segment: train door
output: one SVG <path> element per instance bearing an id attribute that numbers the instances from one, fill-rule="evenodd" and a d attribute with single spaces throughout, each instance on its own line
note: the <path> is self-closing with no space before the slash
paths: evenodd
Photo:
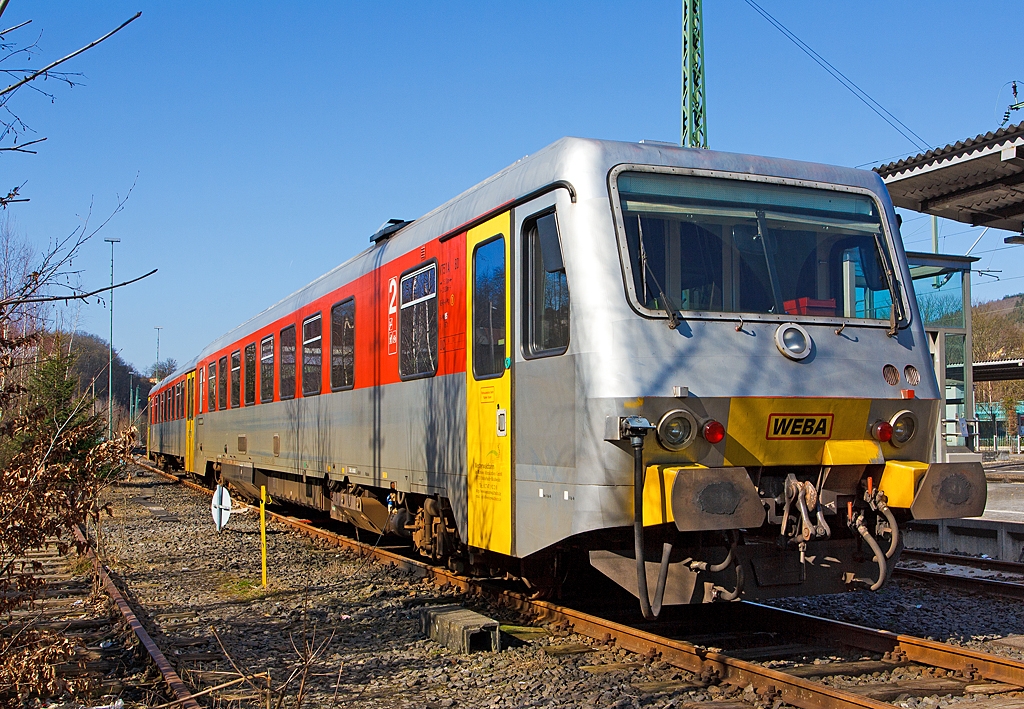
<path id="1" fill-rule="evenodd" d="M 195 472 L 195 371 L 191 371 L 187 376 L 186 383 L 186 407 L 185 466 L 186 472 Z"/>
<path id="2" fill-rule="evenodd" d="M 466 360 L 467 376 L 467 450 L 468 536 L 470 545 L 508 555 L 514 554 L 514 503 L 515 487 L 512 456 L 512 299 L 508 267 L 511 262 L 510 213 L 506 212 L 469 231 L 466 238 L 467 312 Z"/>

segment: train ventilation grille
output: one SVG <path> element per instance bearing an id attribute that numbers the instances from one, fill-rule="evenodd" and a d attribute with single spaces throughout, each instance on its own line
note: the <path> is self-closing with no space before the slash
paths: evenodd
<path id="1" fill-rule="evenodd" d="M 908 384 L 912 386 L 917 386 L 920 382 L 920 374 L 917 368 L 912 365 L 907 365 L 904 370 L 904 375 Z"/>
<path id="2" fill-rule="evenodd" d="M 886 364 L 883 368 L 882 372 L 885 380 L 890 386 L 896 386 L 900 381 L 900 374 L 898 369 L 894 366 L 890 364 Z"/>

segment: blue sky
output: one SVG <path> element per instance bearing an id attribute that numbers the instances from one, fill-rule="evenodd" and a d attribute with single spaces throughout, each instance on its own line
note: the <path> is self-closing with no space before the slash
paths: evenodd
<path id="1" fill-rule="evenodd" d="M 21 232 L 39 246 L 76 228 L 92 206 L 93 221 L 108 214 L 134 183 L 130 201 L 77 260 L 84 286 L 101 286 L 109 280 L 109 237 L 117 238 L 117 280 L 158 268 L 160 273 L 116 295 L 114 343 L 140 370 L 155 361 L 155 326 L 162 326 L 161 356 L 187 360 L 209 341 L 363 249 L 370 235 L 386 218 L 415 218 L 507 165 L 565 135 L 626 140 L 679 140 L 680 2 L 379 2 L 286 2 L 12 1 L 2 20 L 5 27 L 30 18 L 34 23 L 8 39 L 40 37 L 41 60 L 54 59 L 90 41 L 142 9 L 144 16 L 114 38 L 74 60 L 68 69 L 84 73 L 83 85 L 70 89 L 48 81 L 56 101 L 23 90 L 11 105 L 45 142 L 36 156 L 2 153 L 4 188 L 22 183 L 30 202 L 8 209 Z M 941 145 L 997 128 L 1009 96 L 1007 81 L 1024 77 L 1018 54 L 979 28 L 1020 13 L 1014 2 L 972 2 L 966 32 L 958 27 L 964 5 L 946 1 L 833 3 L 763 0 L 763 6 L 932 145 Z M 711 148 L 855 166 L 904 157 L 918 151 L 740 0 L 709 0 L 704 3 L 709 137 Z M 980 269 L 1001 269 L 1000 279 L 974 277 L 976 300 L 1024 291 L 1024 250 L 1001 249 L 1004 233 L 992 230 L 975 249 Z M 108 310 L 92 304 L 64 314 L 66 322 L 107 337 Z M 955 222 L 941 222 L 942 251 L 963 254 L 980 232 Z M 930 219 L 907 216 L 903 234 L 909 249 L 930 250 Z"/>

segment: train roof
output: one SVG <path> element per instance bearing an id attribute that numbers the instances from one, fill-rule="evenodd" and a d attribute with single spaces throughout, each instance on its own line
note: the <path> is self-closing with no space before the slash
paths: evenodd
<path id="1" fill-rule="evenodd" d="M 591 199 L 608 200 L 607 176 L 612 167 L 621 164 L 645 164 L 700 169 L 725 173 L 767 176 L 850 186 L 870 190 L 883 197 L 886 193 L 882 179 L 872 171 L 785 159 L 680 147 L 667 143 L 647 142 L 637 143 L 565 137 L 532 154 L 522 158 L 383 239 L 214 340 L 187 365 L 180 367 L 157 387 L 193 368 L 199 360 L 275 321 L 305 304 L 354 280 L 393 258 L 412 250 L 442 235 L 453 232 L 481 215 L 560 180 L 568 181 L 575 188 L 577 201 Z"/>

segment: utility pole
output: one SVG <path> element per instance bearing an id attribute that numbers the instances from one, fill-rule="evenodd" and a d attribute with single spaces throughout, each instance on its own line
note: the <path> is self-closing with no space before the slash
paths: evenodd
<path id="1" fill-rule="evenodd" d="M 114 238 L 106 238 L 103 240 L 111 244 L 111 277 L 110 300 L 109 304 L 110 310 L 110 337 L 108 345 L 108 440 L 112 439 L 112 389 L 113 381 L 112 358 L 113 325 L 114 317 L 113 313 L 114 301 L 114 248 L 115 244 L 120 242 L 120 239 Z"/>
<path id="2" fill-rule="evenodd" d="M 702 0 L 682 0 L 682 81 L 680 146 L 703 149 L 708 147 L 705 96 L 705 72 L 702 13 Z"/>
<path id="3" fill-rule="evenodd" d="M 160 377 L 160 372 L 159 367 L 160 359 L 159 355 L 160 351 L 160 331 L 164 328 L 161 326 L 156 326 L 153 328 L 157 331 L 156 344 L 156 364 L 154 368 L 154 373 L 157 380 L 159 381 Z"/>

